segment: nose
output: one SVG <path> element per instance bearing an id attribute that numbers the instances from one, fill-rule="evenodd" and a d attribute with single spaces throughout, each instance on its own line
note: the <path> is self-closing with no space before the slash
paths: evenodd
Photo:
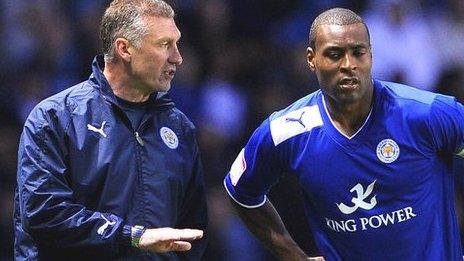
<path id="1" fill-rule="evenodd" d="M 342 70 L 349 71 L 356 70 L 357 66 L 355 62 L 354 56 L 353 58 L 351 55 L 352 54 L 346 53 L 341 61 L 340 69 Z"/>
<path id="2" fill-rule="evenodd" d="M 172 50 L 171 54 L 169 58 L 169 62 L 173 63 L 177 65 L 183 64 L 182 63 L 183 59 L 181 55 L 177 45 L 172 49 Z"/>

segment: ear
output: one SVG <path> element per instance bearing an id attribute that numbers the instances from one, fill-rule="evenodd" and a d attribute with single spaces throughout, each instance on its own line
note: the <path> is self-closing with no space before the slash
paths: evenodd
<path id="1" fill-rule="evenodd" d="M 114 45 L 115 47 L 115 53 L 122 59 L 127 62 L 129 62 L 131 61 L 132 51 L 131 45 L 127 39 L 123 38 L 117 38 Z"/>
<path id="2" fill-rule="evenodd" d="M 307 50 L 307 63 L 311 71 L 315 71 L 315 63 L 314 58 L 315 60 L 315 54 L 314 50 L 310 47 L 308 47 Z"/>

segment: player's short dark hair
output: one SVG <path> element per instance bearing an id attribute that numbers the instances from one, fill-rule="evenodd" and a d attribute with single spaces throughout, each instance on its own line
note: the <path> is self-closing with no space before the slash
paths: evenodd
<path id="1" fill-rule="evenodd" d="M 113 44 L 116 38 L 121 37 L 125 38 L 132 44 L 137 47 L 140 47 L 141 42 L 141 38 L 145 36 L 148 32 L 148 28 L 144 18 L 148 16 L 156 16 L 169 18 L 173 18 L 175 14 L 171 6 L 162 0 L 115 0 L 110 3 L 103 16 L 100 25 L 100 36 L 102 44 L 102 50 L 106 60 L 111 60 L 113 57 Z"/>
<path id="2" fill-rule="evenodd" d="M 309 46 L 315 50 L 315 44 L 316 38 L 317 28 L 322 25 L 348 25 L 357 23 L 361 23 L 365 26 L 368 36 L 369 41 L 370 37 L 368 28 L 361 17 L 354 12 L 348 9 L 342 8 L 332 8 L 322 13 L 316 17 L 311 26 L 309 36 Z"/>

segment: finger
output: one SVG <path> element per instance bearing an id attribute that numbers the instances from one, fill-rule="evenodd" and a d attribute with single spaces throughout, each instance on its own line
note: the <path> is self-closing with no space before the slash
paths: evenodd
<path id="1" fill-rule="evenodd" d="M 170 245 L 170 250 L 168 251 L 186 251 L 190 250 L 192 246 L 191 243 L 184 241 L 172 241 Z"/>
<path id="2" fill-rule="evenodd" d="M 151 230 L 150 231 L 151 234 L 152 232 L 155 237 L 156 235 L 156 241 L 160 242 L 165 241 L 169 241 L 190 240 L 194 240 L 199 239 L 203 237 L 203 232 L 202 230 L 194 229 L 183 229 L 163 228 L 160 228 Z"/>
<path id="3" fill-rule="evenodd" d="M 203 237 L 203 232 L 202 230 L 194 229 L 173 229 L 175 230 L 174 233 L 175 237 L 174 240 L 194 240 L 199 239 Z"/>
<path id="4" fill-rule="evenodd" d="M 308 261 L 325 261 L 325 259 L 321 256 L 317 257 L 312 257 L 308 258 Z"/>

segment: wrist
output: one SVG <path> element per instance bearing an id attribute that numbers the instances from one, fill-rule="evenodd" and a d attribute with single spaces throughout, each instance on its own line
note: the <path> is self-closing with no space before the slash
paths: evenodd
<path id="1" fill-rule="evenodd" d="M 131 245 L 134 247 L 139 248 L 139 246 L 140 240 L 142 236 L 146 229 L 145 227 L 138 225 L 136 225 L 131 227 Z"/>

